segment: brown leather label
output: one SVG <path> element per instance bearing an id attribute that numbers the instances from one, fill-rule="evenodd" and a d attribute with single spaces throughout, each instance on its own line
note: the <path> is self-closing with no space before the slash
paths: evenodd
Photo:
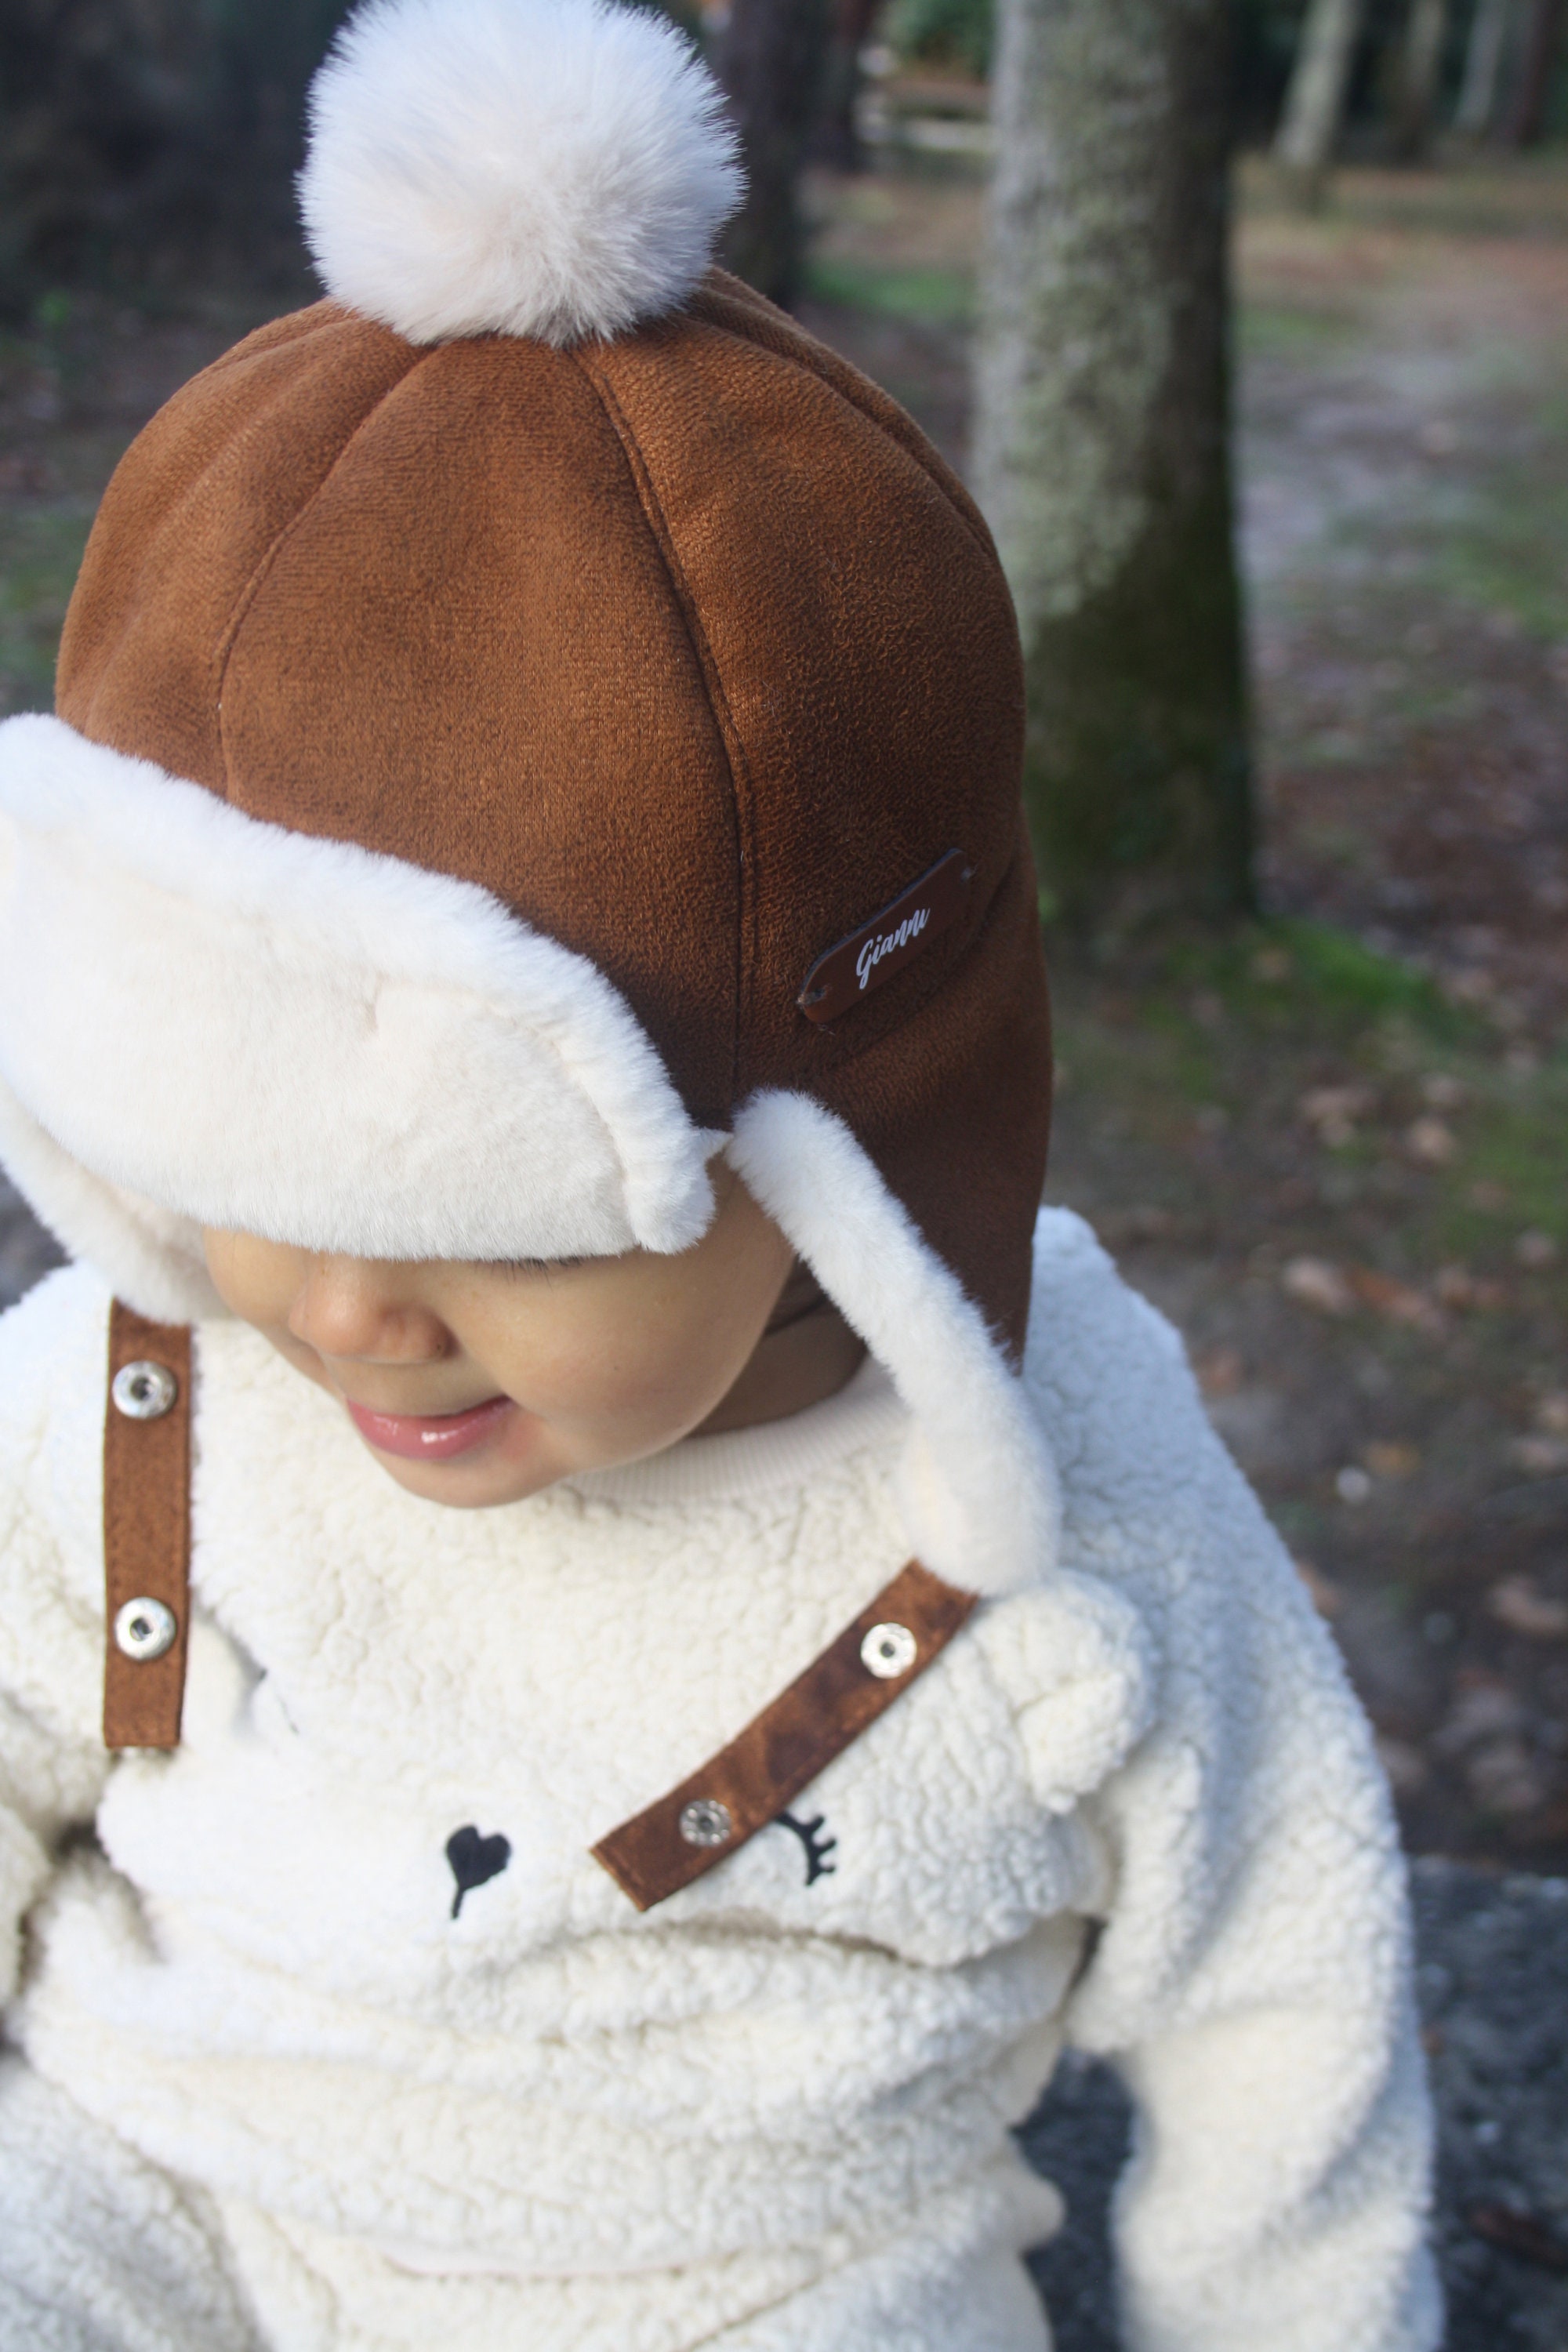
<path id="1" fill-rule="evenodd" d="M 974 868 L 956 847 L 856 930 L 826 950 L 810 967 L 796 1003 L 807 1018 L 818 1024 L 835 1021 L 901 969 L 960 917 L 966 903 Z"/>
<path id="2" fill-rule="evenodd" d="M 111 1307 L 104 1449 L 103 1528 L 106 1597 L 103 1734 L 107 1748 L 174 1748 L 179 1745 L 188 1636 L 190 1523 L 189 1506 L 192 1336 L 188 1328 L 153 1324 L 116 1300 Z M 123 1648 L 116 1633 L 117 1619 L 136 1601 L 150 1601 L 174 1616 L 174 1639 L 155 1654 L 134 1654 L 138 1644 L 147 1647 L 146 1624 L 155 1624 L 155 1612 L 132 1612 Z M 153 1368 L 175 1384 L 173 1401 L 161 1412 L 124 1411 L 114 1401 L 114 1380 L 124 1372 L 132 1383 L 129 1402 L 158 1392 L 159 1383 L 142 1373 L 142 1367 Z"/>
<path id="3" fill-rule="evenodd" d="M 674 1790 L 595 1844 L 592 1853 L 641 1911 L 651 1908 L 709 1871 L 774 1820 L 806 1786 L 892 1705 L 939 1655 L 975 1608 L 977 1596 L 950 1586 L 911 1560 L 814 1662 L 731 1742 Z"/>

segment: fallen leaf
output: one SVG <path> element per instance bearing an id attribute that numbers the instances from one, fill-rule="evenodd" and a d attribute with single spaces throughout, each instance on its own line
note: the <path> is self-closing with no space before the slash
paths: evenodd
<path id="1" fill-rule="evenodd" d="M 1488 1612 L 1509 1630 L 1531 1639 L 1543 1640 L 1568 1638 L 1568 1601 L 1543 1594 L 1530 1576 L 1521 1572 L 1504 1579 L 1490 1588 L 1487 1597 Z"/>
<path id="2" fill-rule="evenodd" d="M 1445 1327 L 1440 1310 L 1423 1292 L 1373 1268 L 1352 1266 L 1347 1278 L 1355 1297 L 1384 1318 L 1437 1335 Z"/>
<path id="3" fill-rule="evenodd" d="M 1435 1073 L 1427 1076 L 1421 1082 L 1422 1097 L 1430 1108 L 1439 1111 L 1452 1111 L 1461 1108 L 1467 1098 L 1467 1089 L 1462 1081 L 1448 1073 Z"/>
<path id="4" fill-rule="evenodd" d="M 1559 2273 L 1568 2273 L 1568 2248 L 1542 2218 L 1518 2208 L 1489 2203 L 1472 2207 L 1466 2217 L 1471 2231 L 1479 2238 L 1539 2266 Z"/>
<path id="5" fill-rule="evenodd" d="M 1525 1721 L 1525 1708 L 1516 1693 L 1498 1676 L 1473 1669 L 1465 1677 L 1451 1709 L 1430 1742 L 1437 1754 L 1447 1757 L 1458 1757 L 1482 1741 L 1515 1733 Z"/>
<path id="6" fill-rule="evenodd" d="M 1495 1279 L 1475 1276 L 1462 1264 L 1451 1264 L 1439 1268 L 1433 1281 L 1433 1290 L 1437 1302 L 1445 1307 L 1461 1311 L 1477 1311 L 1495 1308 L 1504 1304 L 1507 1295 L 1505 1286 Z"/>
<path id="7" fill-rule="evenodd" d="M 1373 1109 L 1376 1098 L 1369 1087 L 1353 1084 L 1321 1087 L 1306 1091 L 1300 1099 L 1298 1107 L 1300 1117 L 1316 1130 L 1319 1141 L 1333 1149 L 1353 1139 L 1356 1120 Z"/>
<path id="8" fill-rule="evenodd" d="M 1318 1312 L 1336 1317 L 1346 1317 L 1354 1311 L 1355 1295 L 1343 1271 L 1331 1261 L 1304 1255 L 1289 1260 L 1281 1272 L 1280 1286 L 1290 1297 Z"/>
<path id="9" fill-rule="evenodd" d="M 1549 1795 L 1536 1759 L 1520 1738 L 1510 1735 L 1485 1742 L 1471 1754 L 1466 1766 L 1465 1780 L 1474 1801 L 1490 1812 L 1506 1817 L 1535 1811 Z"/>
<path id="10" fill-rule="evenodd" d="M 1531 1434 L 1516 1438 L 1509 1447 L 1510 1458 L 1521 1469 L 1531 1476 L 1553 1476 L 1568 1471 L 1568 1441 L 1554 1436 Z"/>
<path id="11" fill-rule="evenodd" d="M 1363 1448 L 1362 1457 L 1364 1465 L 1374 1476 L 1391 1480 L 1402 1480 L 1414 1475 L 1420 1465 L 1420 1454 L 1417 1448 L 1407 1443 L 1394 1441 L 1373 1441 Z"/>
<path id="12" fill-rule="evenodd" d="M 1509 1197 L 1507 1187 L 1494 1180 L 1479 1179 L 1469 1186 L 1469 1200 L 1474 1207 L 1486 1213 L 1498 1213 L 1506 1208 Z"/>
<path id="13" fill-rule="evenodd" d="M 1406 1130 L 1404 1140 L 1406 1151 L 1412 1159 L 1424 1165 L 1443 1166 L 1452 1160 L 1458 1150 L 1457 1140 L 1451 1129 L 1443 1119 L 1434 1115 L 1426 1115 L 1416 1119 Z"/>
<path id="14" fill-rule="evenodd" d="M 1521 1265 L 1531 1271 L 1542 1271 L 1555 1264 L 1559 1254 L 1558 1245 L 1554 1239 L 1541 1230 L 1532 1228 L 1525 1231 L 1517 1237 L 1514 1246 L 1514 1255 Z"/>
<path id="15" fill-rule="evenodd" d="M 1415 1796 L 1424 1788 L 1429 1778 L 1428 1767 L 1419 1750 L 1411 1744 L 1388 1735 L 1379 1734 L 1374 1744 L 1390 1785 L 1396 1795 L 1405 1797 Z"/>
<path id="16" fill-rule="evenodd" d="M 1534 1417 L 1538 1426 L 1543 1431 L 1553 1435 L 1568 1437 L 1568 1390 L 1545 1393 L 1537 1402 Z"/>
<path id="17" fill-rule="evenodd" d="M 1207 1351 L 1196 1360 L 1195 1370 L 1202 1392 L 1208 1397 L 1218 1398 L 1235 1394 L 1241 1386 L 1245 1376 L 1245 1364 L 1239 1351 L 1231 1347 L 1219 1347 Z"/>

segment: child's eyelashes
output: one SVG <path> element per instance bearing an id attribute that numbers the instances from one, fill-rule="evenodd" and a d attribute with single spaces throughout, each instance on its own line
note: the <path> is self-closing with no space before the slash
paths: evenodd
<path id="1" fill-rule="evenodd" d="M 579 1255 L 550 1258 L 521 1257 L 491 1262 L 501 1273 L 518 1275 L 550 1274 L 577 1267 L 587 1262 L 584 1257 Z"/>

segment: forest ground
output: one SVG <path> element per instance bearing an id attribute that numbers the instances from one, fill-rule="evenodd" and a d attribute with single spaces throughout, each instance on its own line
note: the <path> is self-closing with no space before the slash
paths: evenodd
<path id="1" fill-rule="evenodd" d="M 1130 1275 L 1184 1329 L 1215 1420 L 1257 1484 L 1336 1632 L 1377 1726 L 1413 1848 L 1551 1873 L 1568 1867 L 1568 170 L 1560 163 L 1342 174 L 1327 209 L 1307 220 L 1279 206 L 1260 166 L 1243 170 L 1237 233 L 1240 458 L 1258 735 L 1267 919 L 1246 932 L 1058 969 L 1059 1087 L 1050 1194 L 1087 1213 Z M 163 396 L 272 306 L 252 299 L 193 304 L 177 314 L 60 296 L 32 331 L 0 341 L 0 711 L 47 704 L 56 634 L 93 508 L 120 450 Z M 982 191 L 973 158 L 898 149 L 867 176 L 813 183 L 819 225 L 806 322 L 889 386 L 962 466 Z M 0 1230 L 0 1285 L 9 1296 L 48 1260 L 37 1232 L 15 1214 Z"/>

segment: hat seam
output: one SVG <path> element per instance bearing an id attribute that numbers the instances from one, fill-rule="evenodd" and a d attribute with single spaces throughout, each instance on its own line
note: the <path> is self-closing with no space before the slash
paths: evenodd
<path id="1" fill-rule="evenodd" d="M 232 776 L 224 714 L 224 689 L 239 635 L 259 593 L 283 550 L 328 487 L 363 432 L 366 430 L 385 404 L 439 349 L 416 350 L 412 350 L 411 364 L 382 393 L 356 422 L 319 481 L 268 545 L 240 591 L 213 653 L 214 704 L 217 741 L 222 765 L 225 801 L 231 799 Z"/>
<path id="2" fill-rule="evenodd" d="M 804 371 L 910 460 L 983 555 L 994 558 L 994 547 L 984 517 L 961 478 L 912 418 L 905 417 L 918 437 L 905 438 L 886 415 L 857 395 L 859 385 L 896 407 L 879 385 L 762 295 L 755 299 L 766 304 L 766 316 L 756 323 L 773 329 L 775 339 L 764 343 L 727 322 L 702 316 L 704 298 L 736 304 L 732 285 L 753 296 L 757 291 L 719 265 L 712 264 L 686 305 L 707 326 L 752 341 Z M 793 348 L 795 336 L 809 348 L 804 352 Z M 942 471 L 933 471 L 929 458 L 935 457 Z"/>
<path id="3" fill-rule="evenodd" d="M 637 436 L 611 386 L 592 362 L 590 345 L 568 352 L 594 392 L 620 445 L 646 523 L 666 572 L 701 677 L 711 716 L 724 750 L 734 815 L 736 858 L 736 919 L 734 935 L 730 1102 L 731 1114 L 742 1097 L 741 1045 L 749 1003 L 749 972 L 755 971 L 760 949 L 756 796 L 749 761 L 697 604 Z"/>

